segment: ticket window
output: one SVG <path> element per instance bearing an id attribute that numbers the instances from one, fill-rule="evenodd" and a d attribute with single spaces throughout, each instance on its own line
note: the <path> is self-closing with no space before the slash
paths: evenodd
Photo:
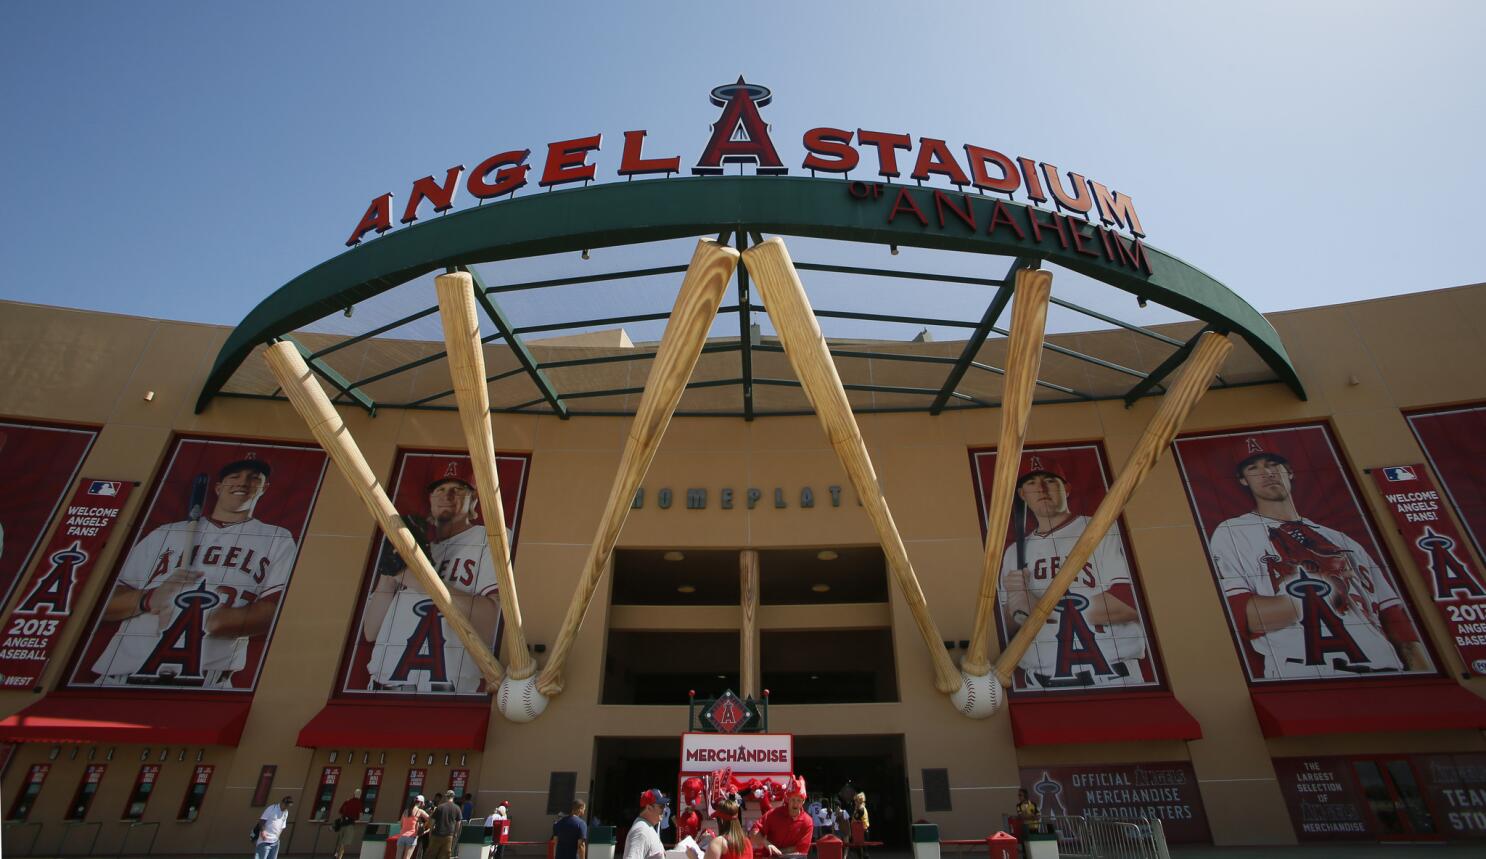
<path id="1" fill-rule="evenodd" d="M 364 815 L 367 820 L 374 820 L 376 802 L 379 794 L 384 771 L 381 767 L 366 769 L 362 785 L 362 800 L 364 808 Z"/>
<path id="2" fill-rule="evenodd" d="M 214 769 L 214 765 L 200 765 L 195 768 L 193 776 L 189 784 L 178 815 L 179 820 L 190 822 L 196 819 L 204 800 Z"/>
<path id="3" fill-rule="evenodd" d="M 314 795 L 314 802 L 311 816 L 311 820 L 326 820 L 330 812 L 341 770 L 341 767 L 324 767 Z"/>
<path id="4" fill-rule="evenodd" d="M 449 783 L 455 795 L 455 802 L 461 804 L 467 791 L 467 787 L 469 775 L 469 769 L 451 769 Z"/>
<path id="5" fill-rule="evenodd" d="M 427 776 L 427 770 L 422 768 L 414 768 L 409 770 L 404 792 L 403 809 L 407 808 L 411 803 L 414 797 L 424 793 L 424 787 Z"/>
<path id="6" fill-rule="evenodd" d="M 159 776 L 160 765 L 146 764 L 141 767 L 123 812 L 122 819 L 126 821 L 137 821 L 142 819 Z"/>
<path id="7" fill-rule="evenodd" d="M 64 817 L 68 821 L 80 821 L 85 820 L 106 769 L 106 765 L 87 765 L 76 791 Z"/>
<path id="8" fill-rule="evenodd" d="M 17 794 L 12 804 L 7 817 L 8 820 L 26 820 L 41 790 L 43 784 L 50 769 L 50 764 L 34 764 L 30 769 L 23 784 Z"/>

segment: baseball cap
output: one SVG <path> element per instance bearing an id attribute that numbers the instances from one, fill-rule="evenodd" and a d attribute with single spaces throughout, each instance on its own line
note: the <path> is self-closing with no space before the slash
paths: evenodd
<path id="1" fill-rule="evenodd" d="M 426 801 L 425 795 L 419 794 L 415 798 L 417 802 L 422 803 Z"/>
<path id="2" fill-rule="evenodd" d="M 218 470 L 217 477 L 219 481 L 229 475 L 245 470 L 255 471 L 266 479 L 270 476 L 271 466 L 265 461 L 254 458 L 244 458 L 228 463 Z"/>
<path id="3" fill-rule="evenodd" d="M 511 807 L 511 803 L 508 801 L 502 801 L 499 805 L 499 807 Z"/>
<path id="4" fill-rule="evenodd" d="M 640 798 L 640 804 L 642 808 L 653 804 L 662 805 L 667 805 L 671 802 L 660 789 L 651 789 L 643 792 Z"/>
<path id="5" fill-rule="evenodd" d="M 460 483 L 472 490 L 476 490 L 473 481 L 473 468 L 468 460 L 458 459 L 450 459 L 434 470 L 435 477 L 427 484 L 426 492 L 430 493 L 444 483 L 452 481 Z"/>
<path id="6" fill-rule="evenodd" d="M 1267 460 L 1280 465 L 1291 466 L 1288 458 L 1278 453 L 1270 451 L 1259 451 L 1246 456 L 1235 465 L 1235 473 L 1236 477 L 1242 477 L 1246 468 L 1255 463 Z"/>
<path id="7" fill-rule="evenodd" d="M 790 779 L 786 787 L 786 796 L 796 796 L 803 797 L 807 796 L 806 782 L 803 776 L 797 775 Z"/>
<path id="8" fill-rule="evenodd" d="M 1039 477 L 1048 477 L 1055 478 L 1066 484 L 1067 480 L 1065 476 L 1058 472 L 1044 467 L 1031 469 L 1025 472 L 1017 478 L 1016 488 L 1019 488 L 1030 480 Z"/>

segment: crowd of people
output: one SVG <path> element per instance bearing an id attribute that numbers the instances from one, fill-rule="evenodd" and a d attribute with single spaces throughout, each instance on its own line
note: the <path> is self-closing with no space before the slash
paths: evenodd
<path id="1" fill-rule="evenodd" d="M 847 843 L 856 859 L 868 859 L 867 840 L 870 823 L 865 793 L 849 791 L 850 810 L 837 797 L 808 801 L 803 778 L 791 779 L 782 804 L 772 806 L 748 826 L 744 826 L 743 797 L 729 796 L 713 803 L 709 820 L 716 826 L 677 833 L 676 840 L 690 839 L 698 859 L 785 859 L 808 856 L 815 840 L 832 835 Z M 449 789 L 429 799 L 421 794 L 411 796 L 400 811 L 396 828 L 396 859 L 454 859 L 463 829 L 475 819 L 473 798 Z M 659 788 L 641 793 L 639 814 L 626 832 L 621 859 L 666 859 L 662 832 L 672 827 L 671 800 Z M 568 812 L 553 821 L 550 840 L 552 859 L 586 859 L 590 819 L 584 801 L 574 801 Z M 276 859 L 295 799 L 287 796 L 264 809 L 252 831 L 256 859 Z M 332 825 L 336 835 L 333 859 L 346 859 L 359 853 L 359 829 L 366 812 L 359 788 L 342 804 Z M 491 846 L 490 859 L 504 859 L 511 803 L 502 801 L 483 821 L 484 834 Z"/>

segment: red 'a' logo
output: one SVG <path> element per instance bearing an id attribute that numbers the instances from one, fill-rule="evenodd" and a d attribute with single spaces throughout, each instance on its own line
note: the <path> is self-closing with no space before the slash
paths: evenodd
<path id="1" fill-rule="evenodd" d="M 723 163 L 756 164 L 756 173 L 763 175 L 781 175 L 787 173 L 770 139 L 767 126 L 761 118 L 758 108 L 768 105 L 772 99 L 771 91 L 766 87 L 746 83 L 741 75 L 736 83 L 716 87 L 711 92 L 710 99 L 713 104 L 723 108 L 722 115 L 712 127 L 712 135 L 692 173 L 699 175 L 714 175 L 723 173 Z"/>
<path id="2" fill-rule="evenodd" d="M 79 542 L 75 541 L 72 545 L 51 555 L 49 568 L 37 577 L 33 587 L 15 609 L 17 614 L 38 614 L 65 615 L 70 612 L 71 597 L 76 580 L 76 571 L 80 565 L 87 561 L 88 555 L 82 550 Z"/>
<path id="3" fill-rule="evenodd" d="M 1454 552 L 1455 541 L 1426 527 L 1424 535 L 1415 540 L 1417 546 L 1428 554 L 1428 562 L 1436 599 L 1445 601 L 1461 598 L 1486 598 L 1486 591 L 1469 568 Z"/>

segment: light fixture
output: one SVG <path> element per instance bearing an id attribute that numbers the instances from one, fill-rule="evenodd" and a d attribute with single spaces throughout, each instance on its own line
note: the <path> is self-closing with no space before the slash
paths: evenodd
<path id="1" fill-rule="evenodd" d="M 590 260 L 590 253 L 588 249 L 583 249 L 581 253 L 581 259 L 586 260 Z"/>
<path id="2" fill-rule="evenodd" d="M 154 390 L 150 390 L 145 392 L 143 396 L 143 400 L 147 402 L 153 401 L 155 394 Z"/>
<path id="3" fill-rule="evenodd" d="M 696 587 L 689 584 L 682 584 L 676 588 L 677 592 L 683 594 L 692 594 L 696 592 Z"/>
<path id="4" fill-rule="evenodd" d="M 1148 301 L 1146 297 L 1142 296 L 1137 296 L 1137 300 L 1139 308 L 1143 309 L 1147 307 Z"/>
<path id="5" fill-rule="evenodd" d="M 890 254 L 894 256 L 899 255 L 899 248 L 897 244 L 890 244 Z"/>
<path id="6" fill-rule="evenodd" d="M 718 674 L 717 673 L 716 678 L 720 680 L 725 680 L 726 676 L 722 674 Z"/>
<path id="7" fill-rule="evenodd" d="M 344 316 L 347 318 L 352 318 L 354 313 L 354 305 L 348 305 L 344 311 Z"/>
<path id="8" fill-rule="evenodd" d="M 817 559 L 823 561 L 832 561 L 838 559 L 839 555 L 835 550 L 825 549 L 817 553 Z"/>
<path id="9" fill-rule="evenodd" d="M 672 562 L 678 562 L 684 560 L 685 556 L 683 552 L 675 550 L 664 552 L 663 557 L 664 560 Z"/>
<path id="10" fill-rule="evenodd" d="M 816 593 L 828 593 L 831 589 L 830 585 L 823 583 L 817 583 L 811 586 L 811 590 Z"/>
<path id="11" fill-rule="evenodd" d="M 819 679 L 819 675 L 810 675 L 810 679 L 813 681 L 818 681 Z"/>

